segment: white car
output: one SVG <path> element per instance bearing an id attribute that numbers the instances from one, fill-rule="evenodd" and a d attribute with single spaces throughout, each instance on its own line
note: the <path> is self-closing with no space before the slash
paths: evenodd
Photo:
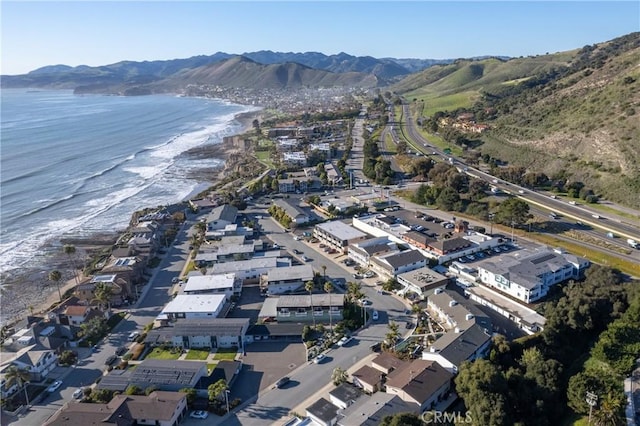
<path id="1" fill-rule="evenodd" d="M 372 319 L 373 321 L 377 321 L 379 319 L 379 315 L 377 310 L 376 312 L 375 309 L 372 313 Z"/>
<path id="2" fill-rule="evenodd" d="M 63 382 L 60 380 L 56 380 L 55 382 L 48 387 L 47 391 L 50 393 L 52 393 L 59 389 Z"/>
<path id="3" fill-rule="evenodd" d="M 341 338 L 337 343 L 338 346 L 343 346 L 350 342 L 352 339 L 353 338 L 349 336 L 345 336 Z"/>
<path id="4" fill-rule="evenodd" d="M 78 388 L 72 395 L 74 399 L 79 399 L 83 396 L 83 392 L 84 393 L 82 388 Z"/>
<path id="5" fill-rule="evenodd" d="M 313 361 L 315 364 L 319 364 L 323 362 L 326 357 L 326 355 L 324 354 L 319 354 L 319 355 L 315 357 Z"/>
<path id="6" fill-rule="evenodd" d="M 128 340 L 131 341 L 135 340 L 141 334 L 137 331 L 134 331 L 130 333 L 128 337 Z"/>
<path id="7" fill-rule="evenodd" d="M 200 419 L 205 419 L 207 418 L 209 413 L 206 411 L 199 410 L 197 411 L 193 411 L 190 415 L 190 417 Z"/>

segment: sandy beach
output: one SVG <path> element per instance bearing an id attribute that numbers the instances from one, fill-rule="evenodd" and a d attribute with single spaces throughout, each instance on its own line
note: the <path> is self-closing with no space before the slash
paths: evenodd
<path id="1" fill-rule="evenodd" d="M 59 299 L 57 286 L 47 278 L 50 271 L 59 270 L 62 274 L 63 280 L 60 284 L 61 295 L 76 286 L 76 280 L 70 267 L 71 263 L 69 257 L 63 254 L 61 244 L 56 244 L 46 247 L 41 255 L 33 259 L 33 262 L 18 270 L 14 270 L 2 277 L 2 293 L 0 293 L 0 311 L 3 325 L 18 323 L 25 320 L 27 315 L 37 315 L 47 312 Z M 195 158 L 216 158 L 226 161 L 230 152 L 221 144 L 199 146 L 183 154 Z M 192 172 L 186 179 L 216 183 L 220 177 L 221 169 L 210 168 Z M 78 265 L 83 264 L 88 252 L 97 246 L 90 236 L 72 244 L 76 247 L 76 261 Z M 253 129 L 253 121 L 262 117 L 260 110 L 253 112 L 238 114 L 235 119 L 242 124 L 238 134 L 242 134 Z M 102 240 L 97 245 L 104 247 Z M 140 209 L 148 207 L 141 205 Z"/>

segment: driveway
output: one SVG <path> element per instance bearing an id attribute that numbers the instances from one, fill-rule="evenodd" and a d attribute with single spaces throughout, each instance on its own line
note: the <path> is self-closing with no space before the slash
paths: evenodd
<path id="1" fill-rule="evenodd" d="M 279 342 L 256 342 L 246 346 L 246 355 L 242 357 L 243 367 L 231 390 L 231 398 L 241 398 L 244 402 L 262 390 L 270 387 L 280 378 L 286 375 L 306 362 L 306 352 L 303 343 Z"/>

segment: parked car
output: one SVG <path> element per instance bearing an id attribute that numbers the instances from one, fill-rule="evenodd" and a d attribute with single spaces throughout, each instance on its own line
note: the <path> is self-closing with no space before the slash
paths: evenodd
<path id="1" fill-rule="evenodd" d="M 129 334 L 128 339 L 130 341 L 134 341 L 138 336 L 139 338 L 140 334 L 138 331 L 134 331 Z"/>
<path id="2" fill-rule="evenodd" d="M 375 309 L 372 313 L 372 319 L 373 321 L 377 321 L 379 319 L 379 315 L 377 310 L 376 312 Z"/>
<path id="3" fill-rule="evenodd" d="M 322 354 L 320 354 L 314 358 L 313 362 L 316 364 L 319 364 L 323 362 L 326 357 L 326 355 L 321 353 Z"/>
<path id="4" fill-rule="evenodd" d="M 74 399 L 79 399 L 83 397 L 84 392 L 82 388 L 78 388 L 72 395 Z"/>
<path id="5" fill-rule="evenodd" d="M 200 419 L 205 419 L 207 418 L 209 413 L 207 411 L 199 410 L 197 411 L 193 411 L 190 415 L 190 417 Z"/>
<path id="6" fill-rule="evenodd" d="M 127 352 L 128 348 L 125 346 L 121 346 L 116 349 L 115 353 L 117 356 L 121 356 Z"/>
<path id="7" fill-rule="evenodd" d="M 352 339 L 353 338 L 349 336 L 345 336 L 341 338 L 337 343 L 338 346 L 343 346 L 350 342 Z"/>
<path id="8" fill-rule="evenodd" d="M 300 250 L 296 249 L 293 250 L 294 254 L 302 254 L 302 252 Z"/>
<path id="9" fill-rule="evenodd" d="M 274 387 L 278 389 L 282 388 L 285 385 L 290 382 L 290 378 L 286 376 L 284 377 L 283 377 L 276 382 Z"/>
<path id="10" fill-rule="evenodd" d="M 310 260 L 307 256 L 303 255 L 301 258 L 304 262 L 308 262 Z"/>
<path id="11" fill-rule="evenodd" d="M 52 393 L 59 389 L 63 382 L 60 380 L 55 380 L 47 389 L 48 393 Z"/>
<path id="12" fill-rule="evenodd" d="M 105 361 L 105 365 L 110 365 L 114 363 L 117 359 L 118 357 L 115 355 L 110 355 Z"/>

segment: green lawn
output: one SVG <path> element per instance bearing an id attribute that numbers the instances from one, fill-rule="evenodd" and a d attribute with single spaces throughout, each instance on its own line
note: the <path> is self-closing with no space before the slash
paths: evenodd
<path id="1" fill-rule="evenodd" d="M 187 361 L 188 360 L 206 360 L 210 352 L 209 349 L 190 349 L 186 356 Z"/>
<path id="2" fill-rule="evenodd" d="M 234 360 L 237 353 L 237 348 L 219 348 L 216 352 L 214 356 L 215 361 L 216 360 Z"/>
<path id="3" fill-rule="evenodd" d="M 172 354 L 171 350 L 165 350 L 161 348 L 157 347 L 146 356 L 146 359 L 153 359 L 170 360 L 174 360 L 178 359 L 180 355 L 179 350 Z"/>

